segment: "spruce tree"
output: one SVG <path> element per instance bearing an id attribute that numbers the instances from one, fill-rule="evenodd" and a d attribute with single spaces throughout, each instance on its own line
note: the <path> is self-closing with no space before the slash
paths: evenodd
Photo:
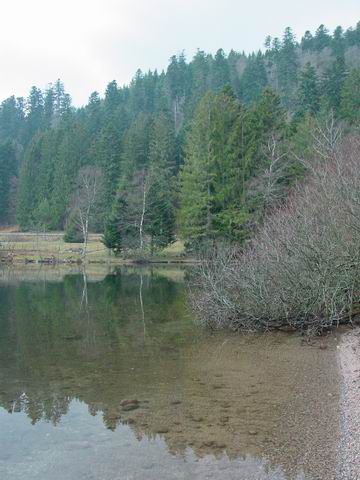
<path id="1" fill-rule="evenodd" d="M 341 101 L 341 94 L 347 73 L 346 71 L 345 60 L 343 56 L 338 56 L 335 60 L 331 66 L 327 69 L 324 75 L 321 83 L 321 87 L 324 97 L 325 104 L 327 109 L 332 110 L 335 114 L 339 114 L 340 107 Z"/>
<path id="2" fill-rule="evenodd" d="M 96 164 L 101 168 L 104 173 L 104 178 L 105 186 L 102 201 L 106 212 L 110 213 L 121 173 L 122 138 L 121 131 L 116 128 L 114 122 L 110 122 L 104 126 L 100 132 L 96 142 L 93 146 Z"/>
<path id="3" fill-rule="evenodd" d="M 329 34 L 329 32 L 323 24 L 321 25 L 320 25 L 315 34 L 314 39 L 314 48 L 316 51 L 320 52 L 331 44 L 331 37 Z"/>
<path id="4" fill-rule="evenodd" d="M 191 243 L 196 243 L 222 236 L 233 238 L 238 235 L 238 231 L 245 218 L 241 203 L 241 183 L 244 153 L 241 138 L 241 122 L 243 122 L 243 113 L 235 96 L 230 88 L 226 88 L 219 96 L 208 93 L 199 104 L 192 126 L 188 134 L 185 151 L 185 163 L 181 173 L 181 209 L 180 213 L 182 233 Z"/>
<path id="5" fill-rule="evenodd" d="M 278 79 L 279 87 L 282 97 L 284 103 L 289 110 L 293 109 L 295 101 L 294 97 L 297 85 L 297 77 L 299 64 L 296 40 L 291 28 L 287 27 L 285 30 L 282 41 L 281 48 L 278 55 L 277 64 Z"/>
<path id="6" fill-rule="evenodd" d="M 2 102 L 0 106 L 0 141 L 3 142 L 12 141 L 19 144 L 24 143 L 25 123 L 25 113 L 24 98 L 16 98 L 13 95 Z"/>
<path id="7" fill-rule="evenodd" d="M 230 85 L 231 81 L 230 80 L 230 70 L 228 62 L 225 54 L 223 49 L 219 49 L 216 53 L 212 64 L 211 73 L 211 84 L 213 91 L 218 92 L 222 90 L 226 85 Z"/>
<path id="8" fill-rule="evenodd" d="M 353 69 L 347 77 L 344 83 L 341 94 L 341 98 L 340 111 L 342 118 L 343 118 L 353 124 L 360 125 L 360 71 L 357 69 Z"/>
<path id="9" fill-rule="evenodd" d="M 341 57 L 344 55 L 346 46 L 343 28 L 339 26 L 335 29 L 331 43 L 332 53 L 334 57 Z"/>
<path id="10" fill-rule="evenodd" d="M 105 246 L 107 248 L 115 253 L 115 255 L 119 255 L 122 251 L 123 247 L 123 243 L 121 225 L 121 209 L 119 209 L 119 202 L 117 198 L 113 206 L 113 210 L 107 220 L 104 228 L 104 232 L 102 238 L 102 242 Z"/>
<path id="11" fill-rule="evenodd" d="M 118 210 L 121 209 L 121 225 L 119 226 L 123 242 L 124 248 L 138 248 L 143 249 L 144 245 L 145 227 L 145 219 L 147 204 L 150 141 L 152 129 L 152 119 L 147 115 L 141 114 L 125 134 L 123 145 L 123 150 L 121 160 L 121 174 L 118 185 L 116 196 L 118 204 Z"/>
<path id="12" fill-rule="evenodd" d="M 309 30 L 307 31 L 306 31 L 301 41 L 301 47 L 303 51 L 310 51 L 314 50 L 314 39 L 312 34 Z"/>
<path id="13" fill-rule="evenodd" d="M 301 115 L 308 113 L 315 115 L 319 111 L 320 105 L 320 95 L 319 84 L 315 69 L 310 63 L 306 63 L 304 70 L 300 73 L 299 84 L 297 94 L 297 112 Z"/>
<path id="14" fill-rule="evenodd" d="M 209 90 L 210 86 L 210 79 L 209 75 L 210 69 L 210 64 L 209 57 L 204 51 L 198 50 L 193 59 L 190 65 L 190 72 L 192 80 L 192 87 L 191 98 L 189 102 L 187 113 L 188 118 L 192 118 L 195 109 L 199 101 L 205 94 Z"/>
<path id="15" fill-rule="evenodd" d="M 263 57 L 260 51 L 257 55 L 254 54 L 249 57 L 243 74 L 241 78 L 241 91 L 242 93 L 241 98 L 243 102 L 248 104 L 256 101 L 260 96 L 262 92 L 268 83 L 266 71 Z"/>
<path id="16" fill-rule="evenodd" d="M 150 144 L 149 161 L 148 189 L 145 222 L 145 232 L 150 235 L 151 252 L 156 248 L 163 248 L 174 241 L 175 237 L 175 217 L 173 193 L 174 181 L 173 183 L 176 165 L 175 134 L 171 122 L 163 112 L 154 122 Z"/>
<path id="17" fill-rule="evenodd" d="M 16 173 L 16 160 L 15 151 L 11 143 L 9 141 L 3 144 L 0 144 L 0 225 L 6 223 L 10 220 L 10 209 L 11 181 L 13 177 Z"/>
<path id="18" fill-rule="evenodd" d="M 212 205 L 212 200 L 211 196 L 212 192 L 213 163 L 211 152 L 212 111 L 215 98 L 214 94 L 209 92 L 203 98 L 197 107 L 192 125 L 187 136 L 185 148 L 185 162 L 181 174 L 181 208 L 180 212 L 181 228 L 182 235 L 193 242 L 197 242 L 202 241 L 209 237 L 213 234 L 212 213 L 211 209 Z"/>
<path id="19" fill-rule="evenodd" d="M 43 95 L 40 89 L 34 86 L 31 89 L 26 105 L 27 110 L 26 123 L 26 142 L 30 141 L 34 134 L 41 130 L 44 124 L 44 104 Z"/>

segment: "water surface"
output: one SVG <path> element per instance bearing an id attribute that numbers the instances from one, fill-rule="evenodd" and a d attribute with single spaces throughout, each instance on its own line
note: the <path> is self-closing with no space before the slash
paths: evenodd
<path id="1" fill-rule="evenodd" d="M 308 344 L 299 336 L 282 333 L 250 336 L 209 332 L 196 327 L 186 307 L 186 290 L 184 286 L 184 271 L 175 269 L 124 269 L 109 273 L 102 271 L 70 274 L 47 270 L 0 271 L 0 479 L 5 480 L 59 480 L 92 479 L 96 480 L 221 479 L 257 480 L 334 479 L 339 435 L 339 378 L 336 357 L 336 338 L 331 336 L 325 340 Z M 129 411 L 120 404 L 125 400 L 137 400 L 134 409 Z"/>

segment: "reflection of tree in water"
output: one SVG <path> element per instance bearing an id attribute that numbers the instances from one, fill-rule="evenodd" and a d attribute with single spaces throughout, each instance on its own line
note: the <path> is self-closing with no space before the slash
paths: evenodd
<path id="1" fill-rule="evenodd" d="M 144 341 L 145 343 L 146 333 L 145 312 L 144 308 L 143 297 L 143 275 L 144 274 L 140 273 L 140 280 L 139 293 L 139 297 L 141 312 L 141 316 L 143 324 Z"/>
<path id="2" fill-rule="evenodd" d="M 25 412 L 30 419 L 32 424 L 35 425 L 38 421 L 43 420 L 50 422 L 54 425 L 57 425 L 60 421 L 62 416 L 68 413 L 70 404 L 72 399 L 68 396 L 60 396 L 53 394 L 47 397 L 37 396 L 38 397 L 33 396 L 29 397 L 26 393 L 21 393 L 17 399 L 9 403 L 8 409 L 8 413 Z"/>
<path id="3" fill-rule="evenodd" d="M 168 336 L 178 332 L 180 326 L 176 321 L 183 316 L 183 287 L 161 276 L 135 273 L 125 274 L 120 270 L 114 275 L 109 275 L 101 282 L 89 282 L 86 271 L 66 277 L 63 283 L 21 283 L 18 287 L 10 286 L 0 288 L 0 327 L 2 334 L 0 338 L 0 404 L 9 411 L 25 411 L 34 424 L 42 418 L 57 423 L 62 414 L 66 413 L 70 401 L 74 398 L 86 398 L 91 404 L 90 393 L 100 382 L 106 386 L 108 374 L 118 362 L 126 363 L 135 362 L 138 355 L 137 348 L 143 344 L 145 332 L 145 305 L 150 314 L 152 327 L 149 331 L 149 348 L 160 347 L 162 343 L 168 344 Z M 96 412 L 104 406 L 101 400 L 92 411 Z M 117 377 L 109 381 L 117 382 Z M 170 326 L 167 333 L 166 325 Z"/>
<path id="4" fill-rule="evenodd" d="M 293 377 L 292 362 L 299 364 L 297 370 L 306 372 L 308 385 L 311 380 L 311 366 L 315 363 L 307 351 L 301 350 L 298 359 L 295 347 L 285 348 L 283 358 L 272 353 L 281 346 L 281 341 L 274 341 L 273 345 L 254 346 L 237 338 L 235 344 L 229 341 L 220 349 L 224 342 L 215 336 L 204 334 L 204 340 L 196 338 L 191 322 L 184 313 L 184 290 L 182 285 L 161 276 L 118 271 L 115 275 L 109 275 L 101 282 L 90 282 L 85 274 L 66 277 L 63 283 L 25 284 L 0 289 L 0 405 L 12 412 L 24 411 L 33 423 L 44 420 L 57 424 L 62 416 L 68 412 L 72 400 L 78 400 L 88 405 L 90 415 L 101 414 L 106 427 L 114 431 L 118 425 L 128 424 L 138 439 L 163 436 L 171 453 L 184 454 L 190 446 L 199 457 L 212 453 L 221 456 L 225 450 L 231 459 L 248 453 L 254 457 L 268 456 L 279 466 L 287 456 L 293 464 L 299 464 L 306 453 L 312 450 L 314 442 L 323 445 L 323 439 L 315 436 L 309 442 L 303 430 L 309 431 L 327 412 L 308 407 L 321 398 L 318 392 L 329 391 L 330 375 L 316 375 L 315 393 L 307 400 L 301 396 L 303 405 L 290 415 L 286 415 L 288 406 L 304 386 Z M 121 399 L 139 399 L 139 408 L 125 413 L 121 407 Z M 318 369 L 331 367 L 331 351 L 327 349 L 317 361 Z M 290 423 L 297 417 L 302 419 L 303 428 Z M 145 313 L 146 317 L 146 343 L 144 341 Z M 332 434 L 325 430 L 324 434 L 331 438 Z M 284 425 L 284 418 L 288 419 L 289 425 Z M 326 455 L 334 454 L 329 448 Z"/>

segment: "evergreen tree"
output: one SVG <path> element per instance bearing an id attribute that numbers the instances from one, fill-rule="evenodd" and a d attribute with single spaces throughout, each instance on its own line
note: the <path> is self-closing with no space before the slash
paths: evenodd
<path id="1" fill-rule="evenodd" d="M 186 63 L 184 54 L 181 54 L 179 57 L 175 56 L 171 57 L 166 76 L 171 102 L 171 109 L 173 113 L 174 123 L 174 127 L 177 133 L 181 127 L 182 111 L 182 104 L 186 97 L 188 86 L 188 68 Z"/>
<path id="2" fill-rule="evenodd" d="M 102 242 L 108 249 L 113 251 L 117 256 L 121 253 L 123 249 L 123 244 L 122 233 L 123 229 L 122 220 L 122 212 L 124 206 L 121 197 L 117 197 L 114 201 L 112 211 L 106 222 L 102 239 Z"/>
<path id="3" fill-rule="evenodd" d="M 22 229 L 27 230 L 34 224 L 34 212 L 37 205 L 36 192 L 37 180 L 38 166 L 41 162 L 41 135 L 38 133 L 29 145 L 25 153 L 21 169 L 19 183 L 17 207 L 17 219 L 19 224 Z"/>
<path id="4" fill-rule="evenodd" d="M 210 87 L 210 78 L 209 73 L 210 71 L 209 58 L 204 51 L 198 50 L 193 59 L 190 66 L 191 72 L 190 72 L 192 80 L 192 89 L 191 98 L 189 102 L 189 106 L 188 115 L 191 118 L 199 100 L 203 97 Z"/>
<path id="5" fill-rule="evenodd" d="M 5 143 L 0 145 L 0 225 L 8 222 L 10 218 L 10 211 L 11 179 L 15 175 L 16 171 L 16 158 L 14 149 L 10 142 Z"/>
<path id="6" fill-rule="evenodd" d="M 275 60 L 278 60 L 280 54 L 281 46 L 281 40 L 277 37 L 275 37 L 272 41 L 272 48 L 271 52 L 272 56 Z"/>
<path id="7" fill-rule="evenodd" d="M 303 114 L 309 113 L 314 115 L 319 111 L 320 105 L 320 98 L 319 83 L 317 77 L 315 68 L 308 62 L 303 70 L 300 75 L 298 90 L 297 94 L 298 106 L 297 110 L 300 115 L 305 115 Z"/>
<path id="8" fill-rule="evenodd" d="M 211 154 L 212 109 L 215 99 L 214 94 L 209 92 L 204 97 L 199 104 L 196 110 L 192 126 L 187 137 L 185 149 L 185 162 L 181 174 L 181 208 L 180 212 L 181 220 L 181 230 L 184 238 L 194 241 L 202 241 L 213 235 L 211 190 L 213 171 L 213 164 Z"/>
<path id="9" fill-rule="evenodd" d="M 52 221 L 52 228 L 57 229 L 62 228 L 65 224 L 69 205 L 76 182 L 77 176 L 80 168 L 86 165 L 86 132 L 81 125 L 74 123 L 71 129 L 59 132 L 59 136 L 56 160 L 53 176 L 53 188 L 51 192 L 50 199 L 53 214 Z"/>
<path id="10" fill-rule="evenodd" d="M 185 163 L 181 173 L 181 223 L 183 235 L 192 242 L 199 242 L 222 235 L 234 238 L 234 232 L 238 229 L 237 222 L 242 222 L 239 188 L 242 168 L 241 159 L 241 143 L 233 143 L 234 133 L 239 131 L 239 124 L 242 119 L 240 106 L 231 89 L 227 88 L 220 94 L 216 96 L 210 93 L 205 96 L 198 106 L 193 123 L 188 135 L 185 152 Z"/>
<path id="11" fill-rule="evenodd" d="M 16 99 L 12 96 L 2 102 L 0 106 L 0 141 L 14 141 L 19 143 L 24 132 L 25 128 L 25 121 L 24 100 L 21 98 Z"/>
<path id="12" fill-rule="evenodd" d="M 261 220 L 265 207 L 263 177 L 270 164 L 267 149 L 272 141 L 282 157 L 286 157 L 290 132 L 297 145 L 305 145 L 299 133 L 310 128 L 312 116 L 331 110 L 351 124 L 358 124 L 358 74 L 355 70 L 348 77 L 344 58 L 350 68 L 356 66 L 356 54 L 360 41 L 360 24 L 345 32 L 338 26 L 332 37 L 322 25 L 313 36 L 308 30 L 299 46 L 290 28 L 286 29 L 282 40 L 266 38 L 266 51 L 248 55 L 231 50 L 228 56 L 220 49 L 215 56 L 198 51 L 191 62 L 187 62 L 183 54 L 171 58 L 166 72 L 137 72 L 129 86 L 119 87 L 115 81 L 109 82 L 103 99 L 94 91 L 85 107 L 77 109 L 71 107 L 71 100 L 60 79 L 43 91 L 33 86 L 27 100 L 11 97 L 0 104 L 0 201 L 3 206 L 2 221 L 7 221 L 12 215 L 16 187 L 18 217 L 22 228 L 70 228 L 69 212 L 79 171 L 85 167 L 102 168 L 106 187 L 102 196 L 102 215 L 97 215 L 91 227 L 99 230 L 106 224 L 107 232 L 122 249 L 152 245 L 157 248 L 174 238 L 175 220 L 181 199 L 180 216 L 182 233 L 191 241 L 223 237 L 244 241 Z M 293 162 L 289 169 L 281 167 L 283 174 L 278 186 L 286 186 L 296 174 Z M 309 55 L 311 51 L 315 69 L 308 63 L 301 72 L 299 67 Z M 2 156 L 6 145 L 11 145 L 12 154 Z M 317 78 L 324 66 L 325 72 L 320 83 Z M 267 88 L 270 83 L 276 91 Z"/>
<path id="13" fill-rule="evenodd" d="M 33 225 L 36 229 L 46 231 L 51 229 L 52 223 L 52 213 L 50 204 L 47 198 L 43 198 L 38 201 L 36 209 L 34 212 L 34 225 Z"/>
<path id="14" fill-rule="evenodd" d="M 272 47 L 272 37 L 269 35 L 265 38 L 264 45 L 266 52 L 270 52 Z"/>
<path id="15" fill-rule="evenodd" d="M 320 52 L 321 51 L 325 48 L 331 45 L 331 37 L 328 31 L 324 25 L 322 25 L 324 24 L 320 25 L 315 34 L 314 41 L 314 48 L 315 50 Z"/>
<path id="16" fill-rule="evenodd" d="M 149 163 L 148 190 L 145 221 L 145 232 L 150 235 L 151 241 L 151 252 L 156 247 L 164 247 L 173 242 L 175 238 L 175 217 L 173 195 L 173 184 L 172 180 L 175 173 L 176 163 L 175 133 L 169 120 L 164 113 L 158 117 L 153 126 L 149 155 Z"/>
<path id="17" fill-rule="evenodd" d="M 47 89 L 45 93 L 44 106 L 44 117 L 45 125 L 50 126 L 51 126 L 54 118 L 55 110 L 55 94 L 52 85 L 50 85 Z"/>
<path id="18" fill-rule="evenodd" d="M 359 46 L 360 44 L 360 22 L 358 22 L 355 29 L 354 30 L 351 26 L 345 33 L 345 40 L 348 46 L 352 47 L 353 46 Z"/>
<path id="19" fill-rule="evenodd" d="M 341 99 L 341 94 L 346 76 L 346 70 L 345 61 L 344 57 L 341 56 L 336 58 L 332 65 L 326 71 L 323 77 L 321 87 L 324 97 L 326 108 L 330 110 L 333 110 L 335 114 L 339 114 Z"/>
<path id="20" fill-rule="evenodd" d="M 341 100 L 340 111 L 342 118 L 343 118 L 353 124 L 360 125 L 360 71 L 354 68 L 347 77 L 344 83 L 341 94 Z"/>
<path id="21" fill-rule="evenodd" d="M 65 227 L 65 231 L 64 236 L 63 238 L 65 243 L 83 243 L 84 241 L 84 237 L 79 227 L 77 220 L 74 215 L 71 215 Z"/>
<path id="22" fill-rule="evenodd" d="M 119 106 L 121 102 L 121 97 L 117 84 L 118 83 L 114 80 L 108 84 L 106 89 L 105 96 L 104 105 L 105 113 L 108 119 L 113 117 L 115 111 L 116 111 Z"/>
<path id="23" fill-rule="evenodd" d="M 126 133 L 124 137 L 123 150 L 121 162 L 121 174 L 118 186 L 116 199 L 121 217 L 121 224 L 119 227 L 124 248 L 140 248 L 142 251 L 144 247 L 145 225 L 145 218 L 147 207 L 149 160 L 150 142 L 152 130 L 152 119 L 147 115 L 141 114 L 136 120 Z"/>
<path id="24" fill-rule="evenodd" d="M 106 212 L 110 212 L 115 195 L 121 171 L 122 138 L 122 134 L 121 130 L 115 128 L 114 122 L 110 122 L 104 126 L 100 132 L 96 143 L 94 147 L 95 151 L 96 163 L 101 168 L 104 173 L 104 183 L 105 181 L 104 195 L 102 201 Z"/>
<path id="25" fill-rule="evenodd" d="M 43 133 L 38 132 L 26 150 L 20 177 L 18 203 L 17 213 L 20 226 L 26 229 L 41 226 L 41 228 L 55 228 L 53 212 L 50 206 L 50 201 L 55 185 L 54 172 L 57 168 L 57 155 L 61 134 L 55 130 L 51 130 Z M 64 195 L 67 187 L 61 184 L 62 192 L 62 201 L 66 201 Z"/>
<path id="26" fill-rule="evenodd" d="M 310 31 L 306 31 L 301 41 L 301 47 L 303 51 L 310 51 L 314 50 L 315 46 L 314 43 L 314 38 L 311 32 Z"/>
<path id="27" fill-rule="evenodd" d="M 41 90 L 34 86 L 31 89 L 29 97 L 28 97 L 26 106 L 27 110 L 26 122 L 27 124 L 27 133 L 26 140 L 29 141 L 37 131 L 38 131 L 43 127 L 44 113 L 44 105 L 43 96 Z"/>
<path id="28" fill-rule="evenodd" d="M 95 91 L 90 95 L 88 104 L 86 108 L 87 112 L 87 118 L 86 127 L 88 131 L 89 137 L 97 134 L 101 128 L 102 118 L 101 100 L 98 92 Z"/>
<path id="29" fill-rule="evenodd" d="M 155 248 L 164 248 L 175 240 L 175 212 L 172 195 L 171 184 L 169 181 L 169 176 L 165 170 L 161 168 L 161 165 L 153 164 L 150 168 L 148 181 L 149 185 L 148 188 L 145 223 L 145 231 L 150 237 L 150 245 L 151 253 L 153 253 Z"/>
<path id="30" fill-rule="evenodd" d="M 69 94 L 65 92 L 64 85 L 59 78 L 55 83 L 55 84 L 50 87 L 47 93 L 52 98 L 49 98 L 51 109 L 52 116 L 51 120 L 58 124 L 61 118 L 66 118 L 70 115 L 71 111 L 71 98 Z M 45 101 L 46 104 L 46 98 Z"/>
<path id="31" fill-rule="evenodd" d="M 241 61 L 241 55 L 233 50 L 231 50 L 228 56 L 228 61 L 230 77 L 230 84 L 232 88 L 236 95 L 240 98 L 241 94 L 241 83 L 240 79 L 238 66 L 240 61 Z"/>
<path id="32" fill-rule="evenodd" d="M 122 170 L 125 175 L 129 174 L 131 175 L 134 171 L 142 169 L 148 165 L 150 138 L 152 126 L 152 120 L 150 116 L 143 113 L 141 113 L 126 132 L 124 136 L 122 160 Z"/>
<path id="33" fill-rule="evenodd" d="M 267 135 L 276 132 L 274 133 L 284 132 L 286 128 L 286 110 L 281 104 L 281 98 L 271 87 L 267 87 L 263 92 L 258 102 L 254 107 L 253 110 L 258 126 L 258 130 L 261 135 L 269 136 Z"/>
<path id="34" fill-rule="evenodd" d="M 260 96 L 267 84 L 267 76 L 263 57 L 260 51 L 257 55 L 254 54 L 248 58 L 247 64 L 245 68 L 244 72 L 241 78 L 241 90 L 242 94 L 241 96 L 242 100 L 246 103 L 252 103 L 256 101 Z"/>
<path id="35" fill-rule="evenodd" d="M 211 73 L 211 84 L 213 91 L 218 92 L 222 90 L 226 85 L 230 85 L 231 81 L 230 80 L 230 71 L 228 62 L 225 54 L 223 49 L 219 49 L 216 53 L 212 64 Z"/>
<path id="36" fill-rule="evenodd" d="M 146 102 L 145 93 L 144 76 L 142 71 L 139 68 L 131 82 L 130 86 L 129 97 L 129 105 L 131 113 L 133 119 L 137 117 L 141 112 L 145 112 L 145 108 Z"/>
<path id="37" fill-rule="evenodd" d="M 291 110 L 294 108 L 295 99 L 294 98 L 297 85 L 298 63 L 298 57 L 296 40 L 291 28 L 287 27 L 284 33 L 280 51 L 278 55 L 277 65 L 279 88 L 282 95 L 283 101 L 287 108 Z"/>
<path id="38" fill-rule="evenodd" d="M 343 57 L 345 52 L 345 45 L 346 47 L 343 28 L 339 26 L 335 29 L 331 43 L 332 53 L 334 57 Z"/>

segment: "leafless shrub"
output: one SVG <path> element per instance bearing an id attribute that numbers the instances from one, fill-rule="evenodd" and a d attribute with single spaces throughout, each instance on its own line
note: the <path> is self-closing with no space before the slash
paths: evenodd
<path id="1" fill-rule="evenodd" d="M 314 147 L 316 154 L 312 160 L 306 163 L 308 174 L 306 181 L 295 188 L 285 205 L 271 212 L 255 239 L 244 251 L 232 248 L 217 250 L 210 258 L 203 260 L 197 276 L 197 290 L 191 297 L 192 305 L 202 323 L 217 328 L 224 327 L 253 329 L 265 329 L 287 325 L 314 330 L 319 330 L 351 320 L 360 309 L 360 137 L 349 136 L 342 140 L 337 125 L 330 119 L 325 126 L 314 132 Z"/>

